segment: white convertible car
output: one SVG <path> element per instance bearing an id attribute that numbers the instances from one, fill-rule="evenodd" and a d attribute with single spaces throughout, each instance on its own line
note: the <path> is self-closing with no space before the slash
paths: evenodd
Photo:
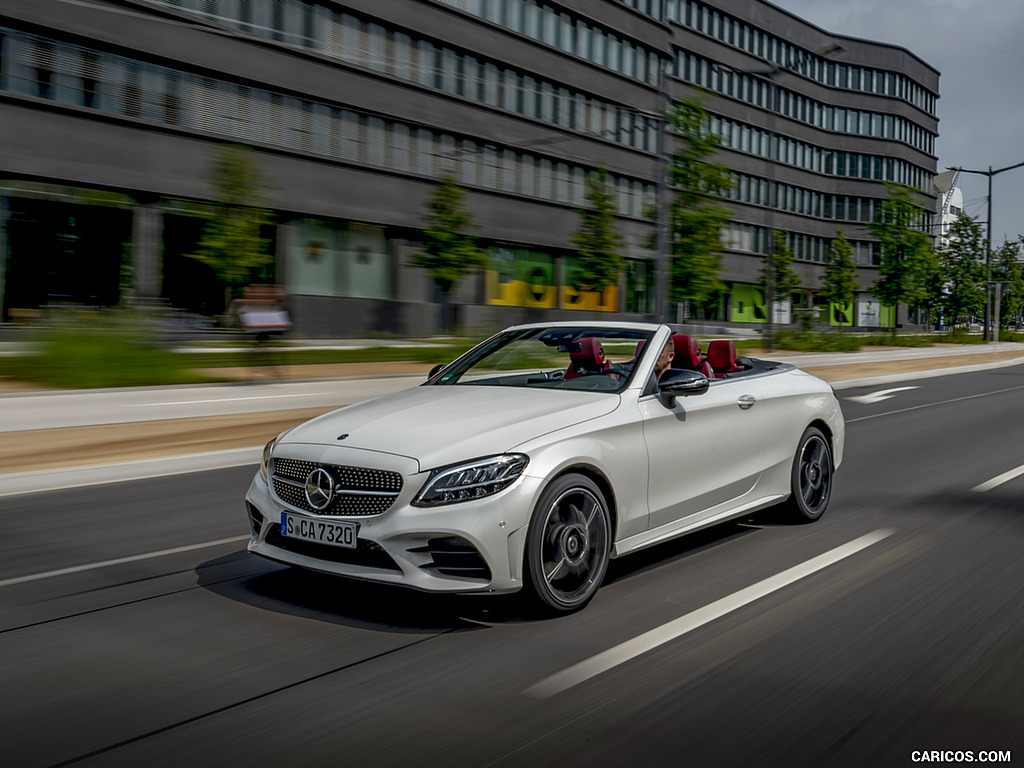
<path id="1" fill-rule="evenodd" d="M 522 324 L 499 333 L 430 375 L 423 385 L 328 413 L 281 434 L 269 443 L 246 497 L 251 532 L 250 551 L 279 562 L 325 572 L 438 592 L 497 593 L 526 589 L 545 607 L 558 613 L 579 609 L 594 596 L 612 558 L 775 504 L 785 504 L 796 521 L 816 521 L 829 504 L 834 472 L 842 460 L 845 430 L 838 398 L 827 383 L 791 365 L 736 356 L 732 341 L 711 341 L 703 354 L 695 338 L 673 334 L 665 324 L 595 323 Z"/>

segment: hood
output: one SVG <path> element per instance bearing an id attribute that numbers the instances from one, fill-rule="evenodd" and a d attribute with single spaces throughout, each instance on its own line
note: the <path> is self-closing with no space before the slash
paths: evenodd
<path id="1" fill-rule="evenodd" d="M 415 459 L 424 470 L 486 455 L 503 453 L 530 439 L 611 413 L 619 406 L 620 396 L 606 393 L 482 386 L 421 386 L 330 412 L 294 428 L 281 438 L 280 444 L 304 444 L 335 445 L 399 455 Z"/>

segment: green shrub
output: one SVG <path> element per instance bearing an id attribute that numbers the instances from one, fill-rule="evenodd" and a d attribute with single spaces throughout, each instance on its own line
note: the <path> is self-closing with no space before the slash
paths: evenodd
<path id="1" fill-rule="evenodd" d="M 177 355 L 154 341 L 146 316 L 135 313 L 114 311 L 105 313 L 75 312 L 60 315 L 52 319 L 52 324 L 40 331 L 36 339 L 36 354 L 5 358 L 0 361 L 0 375 L 18 380 L 55 388 L 89 388 L 158 385 L 193 383 L 206 380 L 189 372 Z"/>
<path id="2" fill-rule="evenodd" d="M 774 346 L 778 349 L 783 350 L 807 352 L 849 352 L 858 351 L 865 343 L 864 338 L 843 332 L 827 333 L 821 333 L 799 330 L 784 330 L 776 333 L 773 338 Z"/>

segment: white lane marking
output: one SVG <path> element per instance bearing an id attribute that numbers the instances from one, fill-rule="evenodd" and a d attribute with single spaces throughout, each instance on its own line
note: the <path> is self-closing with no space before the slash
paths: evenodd
<path id="1" fill-rule="evenodd" d="M 884 390 L 859 396 L 853 396 L 845 399 L 865 404 L 874 404 L 892 398 L 897 392 L 912 390 L 919 388 L 918 386 L 908 386 Z"/>
<path id="2" fill-rule="evenodd" d="M 1024 465 L 1023 465 L 991 479 L 990 480 L 975 487 L 971 490 L 978 492 L 986 492 L 995 488 L 1019 476 L 1024 475 Z"/>
<path id="3" fill-rule="evenodd" d="M 214 403 L 241 401 L 256 400 L 303 397 L 325 396 L 333 393 L 319 392 L 313 392 L 311 393 L 279 394 L 273 395 L 220 398 L 196 400 L 176 401 L 149 403 L 130 403 L 127 407 L 149 407 Z"/>
<path id="4" fill-rule="evenodd" d="M 1014 391 L 1024 389 L 1024 386 L 1017 386 L 988 392 L 978 393 L 977 394 L 954 398 L 948 400 L 938 401 L 876 414 L 846 420 L 846 424 L 892 415 L 938 406 Z"/>
<path id="5" fill-rule="evenodd" d="M 857 539 L 703 607 L 625 642 L 551 676 L 525 690 L 528 695 L 545 698 L 555 695 L 673 640 L 693 630 L 846 558 L 894 534 L 893 529 L 880 529 Z"/>
<path id="6" fill-rule="evenodd" d="M 41 573 L 18 577 L 0 581 L 0 587 L 33 581 L 121 564 L 149 559 L 205 548 L 247 540 L 250 536 L 244 535 L 206 542 L 111 560 L 77 566 Z"/>

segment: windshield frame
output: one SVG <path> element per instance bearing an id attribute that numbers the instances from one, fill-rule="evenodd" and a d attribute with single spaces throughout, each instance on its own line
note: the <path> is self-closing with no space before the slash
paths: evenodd
<path id="1" fill-rule="evenodd" d="M 603 347 L 608 342 L 636 343 L 642 340 L 648 345 L 658 334 L 659 327 L 653 324 L 619 325 L 592 324 L 584 322 L 527 325 L 509 328 L 482 342 L 436 372 L 425 382 L 423 386 L 488 386 L 613 394 L 621 393 L 635 381 L 643 354 L 613 363 L 612 369 L 603 371 L 582 371 L 572 378 L 563 378 L 570 368 L 571 353 L 580 351 L 580 339 L 597 338 Z M 501 352 L 515 346 L 523 346 L 532 340 L 548 347 L 554 355 L 561 354 L 565 357 L 560 363 L 509 369 L 506 373 L 499 367 L 481 373 L 481 378 L 467 379 L 467 374 L 488 358 L 500 357 Z"/>

